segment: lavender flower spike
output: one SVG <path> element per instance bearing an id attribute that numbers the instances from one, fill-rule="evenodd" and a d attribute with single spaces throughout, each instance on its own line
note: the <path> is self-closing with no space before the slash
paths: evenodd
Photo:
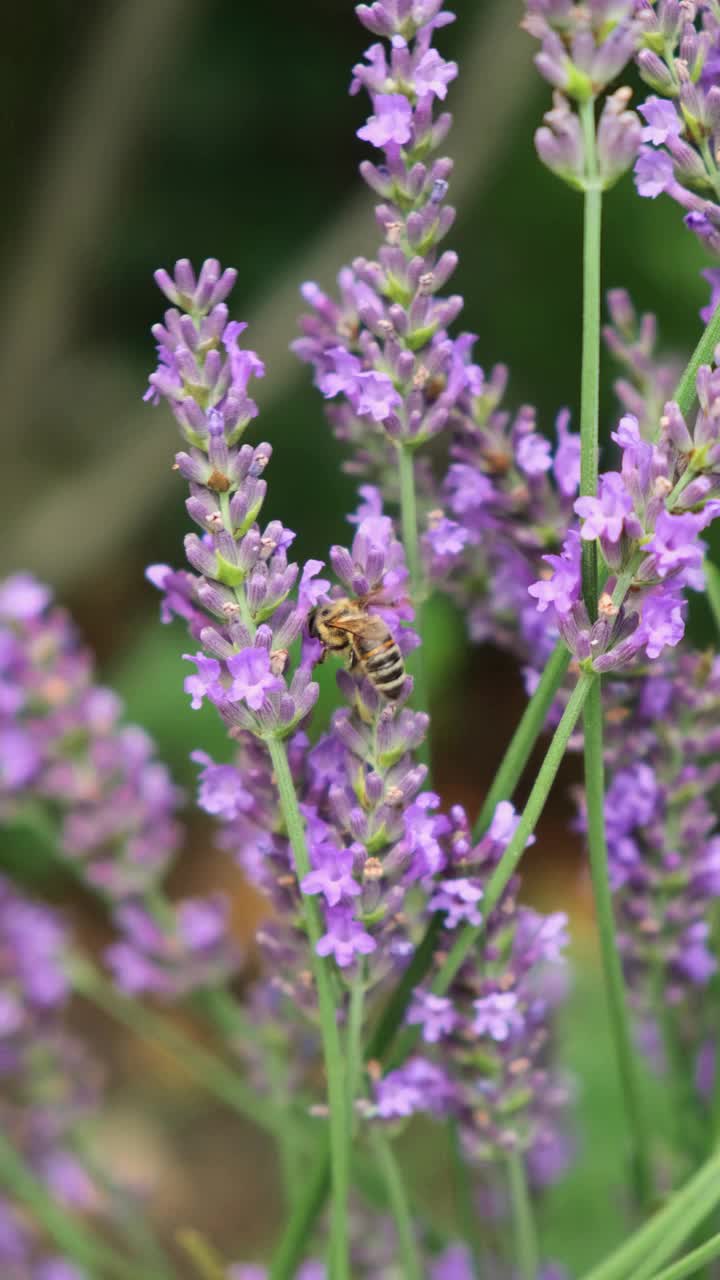
<path id="1" fill-rule="evenodd" d="M 0 583 L 0 814 L 10 817 L 29 803 L 38 803 L 60 822 L 60 850 L 89 885 L 115 901 L 154 889 L 180 844 L 180 829 L 175 815 L 181 798 L 163 765 L 155 759 L 153 743 L 139 727 L 121 724 L 122 705 L 114 693 L 95 684 L 91 655 L 83 648 L 67 614 L 53 605 L 49 589 L 28 575 L 18 574 Z"/>
<path id="2" fill-rule="evenodd" d="M 433 158 L 451 126 L 450 114 L 434 114 L 458 73 L 457 64 L 444 59 L 432 44 L 435 31 L 453 19 L 440 2 L 425 5 L 381 4 L 356 8 L 361 21 L 390 42 L 388 48 L 376 42 L 353 69 L 351 93 L 366 89 L 372 102 L 371 114 L 357 135 L 381 153 L 380 161 L 364 161 L 360 174 L 381 200 L 375 215 L 386 239 L 375 260 L 357 259 L 339 274 L 340 301 L 335 302 L 311 282 L 301 292 L 313 311 L 301 318 L 303 336 L 293 344 L 296 354 L 314 367 L 316 386 L 332 403 L 328 415 L 338 437 L 352 445 L 356 456 L 347 468 L 384 480 L 395 461 L 389 442 L 415 449 L 447 427 L 463 370 L 447 330 L 461 310 L 462 299 L 442 294 L 458 262 L 455 253 L 439 249 L 455 218 L 454 210 L 445 203 L 453 164 L 446 157 Z"/>

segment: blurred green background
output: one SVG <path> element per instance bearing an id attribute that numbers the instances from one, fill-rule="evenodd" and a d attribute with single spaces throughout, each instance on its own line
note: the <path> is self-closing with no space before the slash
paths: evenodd
<path id="1" fill-rule="evenodd" d="M 325 557 L 330 543 L 345 540 L 355 496 L 307 373 L 288 352 L 300 308 L 297 287 L 309 277 L 330 288 L 340 265 L 376 246 L 371 197 L 356 174 L 364 149 L 354 135 L 366 115 L 364 99 L 347 96 L 351 68 L 370 40 L 353 18 L 351 0 L 275 0 L 271 5 L 216 0 L 47 0 L 39 5 L 13 6 L 3 85 L 5 199 L 0 216 L 4 295 L 0 382 L 3 389 L 0 572 L 29 568 L 53 584 L 97 652 L 102 675 L 124 694 L 131 715 L 152 732 L 180 780 L 190 783 L 189 750 L 200 744 L 221 754 L 228 750 L 213 716 L 190 712 L 181 688 L 185 640 L 180 629 L 159 627 L 157 598 L 142 576 L 147 562 L 181 562 L 185 515 L 183 484 L 170 470 L 177 437 L 169 413 L 140 401 L 155 358 L 149 328 L 164 309 L 151 272 L 181 257 L 215 256 L 240 270 L 233 313 L 251 324 L 246 340 L 265 357 L 269 374 L 256 390 L 262 414 L 255 436 L 274 444 L 266 511 L 298 531 L 297 555 Z M 462 326 L 479 334 L 478 361 L 510 363 L 512 403 L 537 403 L 545 431 L 563 404 L 577 413 L 579 382 L 581 201 L 538 165 L 531 139 L 551 96 L 532 68 L 532 42 L 518 30 L 519 3 L 456 0 L 458 23 L 441 34 L 442 52 L 460 61 L 461 77 L 449 94 L 457 125 L 447 147 L 458 163 L 452 188 L 460 213 L 449 241 L 462 255 L 455 286 L 467 296 Z M 429 641 L 440 790 L 474 810 L 524 703 L 515 663 L 487 649 L 468 652 L 460 619 L 439 603 Z M 606 200 L 604 283 L 629 288 L 639 308 L 657 311 L 664 345 L 685 357 L 699 334 L 698 308 L 706 301 L 701 252 L 671 202 L 640 201 L 627 178 Z M 599 999 L 591 971 L 578 1001 L 570 1044 L 584 1071 L 585 1155 L 580 1172 L 551 1204 L 551 1242 L 575 1233 L 564 1253 L 569 1261 L 587 1261 L 624 1229 L 622 1215 L 610 1214 L 588 1232 L 577 1212 L 618 1181 L 619 1119 Z M 581 952 L 591 955 L 585 886 L 573 837 L 567 833 L 567 784 L 578 775 L 571 760 L 548 809 L 531 862 L 530 891 L 544 903 L 574 909 Z M 220 879 L 238 892 L 241 927 L 247 912 L 233 872 L 209 851 L 210 832 L 200 824 L 177 879 L 183 887 Z M 275 1211 L 270 1171 L 263 1209 L 245 1195 L 248 1251 L 260 1242 Z M 229 1248 L 239 1233 L 208 1203 L 197 1216 Z M 194 1161 L 210 1130 L 206 1108 L 195 1128 L 186 1104 L 184 1116 Z M 611 370 L 605 370 L 604 421 L 612 415 Z M 157 1098 L 148 1087 L 145 1112 L 157 1128 Z"/>

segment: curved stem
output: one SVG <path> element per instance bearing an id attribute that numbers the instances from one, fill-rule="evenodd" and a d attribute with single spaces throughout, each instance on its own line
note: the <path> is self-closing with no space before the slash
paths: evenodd
<path id="1" fill-rule="evenodd" d="M 379 1167 L 384 1177 L 388 1199 L 398 1235 L 400 1256 L 402 1260 L 402 1273 L 404 1280 L 423 1280 L 423 1271 L 416 1240 L 415 1229 L 400 1169 L 389 1141 L 379 1125 L 374 1124 L 371 1133 L 371 1144 Z"/>
<path id="2" fill-rule="evenodd" d="M 715 1260 L 720 1256 L 720 1234 L 717 1234 L 701 1246 L 663 1271 L 653 1275 L 650 1280 L 682 1280 L 697 1273 L 705 1264 Z"/>
<path id="3" fill-rule="evenodd" d="M 350 1142 L 345 1073 L 329 966 L 317 953 L 316 947 L 323 933 L 319 906 L 312 896 L 301 895 L 305 927 L 311 947 L 311 964 L 316 987 L 327 1085 L 332 1183 L 330 1266 L 330 1280 L 350 1280 L 347 1207 L 349 1189 L 349 1158 Z M 311 872 L 310 862 L 301 815 L 284 743 L 270 738 L 267 743 L 272 762 L 281 810 L 294 856 L 296 873 L 299 880 Z"/>
<path id="4" fill-rule="evenodd" d="M 720 1202 L 720 1150 L 716 1150 L 686 1185 L 673 1195 L 667 1204 L 608 1257 L 584 1276 L 582 1280 L 628 1280 L 629 1276 L 635 1277 L 639 1267 L 647 1257 L 653 1256 L 658 1266 L 665 1260 L 657 1257 L 656 1251 L 662 1248 L 666 1259 L 683 1240 L 676 1238 L 677 1227 L 687 1225 L 687 1231 L 683 1233 L 683 1239 L 694 1230 L 700 1220 Z"/>
<path id="5" fill-rule="evenodd" d="M 409 575 L 410 598 L 416 613 L 416 626 L 422 642 L 420 646 L 410 657 L 408 667 L 414 679 L 413 701 L 419 709 L 430 712 L 426 667 L 426 649 L 425 600 L 426 588 L 420 551 L 414 464 L 414 451 L 402 443 L 396 445 L 400 494 L 401 531 Z M 416 753 L 420 762 L 430 766 L 430 745 L 427 737 Z"/>
<path id="6" fill-rule="evenodd" d="M 537 1235 L 524 1162 L 521 1152 L 512 1152 L 508 1157 L 508 1177 L 513 1227 L 513 1234 L 517 1255 L 518 1269 L 521 1280 L 536 1280 L 539 1261 Z"/>
<path id="7" fill-rule="evenodd" d="M 630 1022 L 625 996 L 623 973 L 617 945 L 611 893 L 608 872 L 608 854 L 605 829 L 605 794 L 601 684 L 598 678 L 591 689 L 584 710 L 584 748 L 589 858 L 601 954 L 604 983 L 617 1068 L 634 1150 L 634 1171 L 636 1190 L 639 1202 L 647 1206 L 652 1196 L 652 1180 L 650 1150 L 650 1134 L 642 1101 L 636 1056 L 633 1048 Z"/>

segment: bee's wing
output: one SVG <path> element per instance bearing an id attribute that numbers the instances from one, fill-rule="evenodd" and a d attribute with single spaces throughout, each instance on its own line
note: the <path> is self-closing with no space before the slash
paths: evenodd
<path id="1" fill-rule="evenodd" d="M 380 616 L 365 614 L 359 617 L 346 616 L 332 623 L 333 628 L 347 633 L 354 636 L 362 636 L 364 640 L 371 642 L 374 640 L 380 642 L 388 636 L 388 627 Z"/>
<path id="2" fill-rule="evenodd" d="M 365 617 L 354 618 L 350 617 L 344 617 L 338 620 L 334 620 L 328 624 L 333 629 L 353 635 L 363 634 L 366 630 L 368 625 L 368 619 Z"/>

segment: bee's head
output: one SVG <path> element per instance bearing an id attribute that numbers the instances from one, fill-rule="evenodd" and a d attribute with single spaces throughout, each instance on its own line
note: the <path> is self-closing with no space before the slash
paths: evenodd
<path id="1" fill-rule="evenodd" d="M 339 617 L 345 608 L 349 606 L 350 602 L 347 598 L 343 597 L 320 604 L 313 608 L 308 617 L 308 630 L 310 637 L 324 641 L 327 635 L 327 628 L 333 626 L 333 621 Z"/>
<path id="2" fill-rule="evenodd" d="M 321 639 L 321 629 L 323 625 L 332 615 L 334 611 L 334 605 L 327 603 L 318 605 L 312 609 L 308 617 L 308 631 L 311 638 L 316 639 Z"/>

